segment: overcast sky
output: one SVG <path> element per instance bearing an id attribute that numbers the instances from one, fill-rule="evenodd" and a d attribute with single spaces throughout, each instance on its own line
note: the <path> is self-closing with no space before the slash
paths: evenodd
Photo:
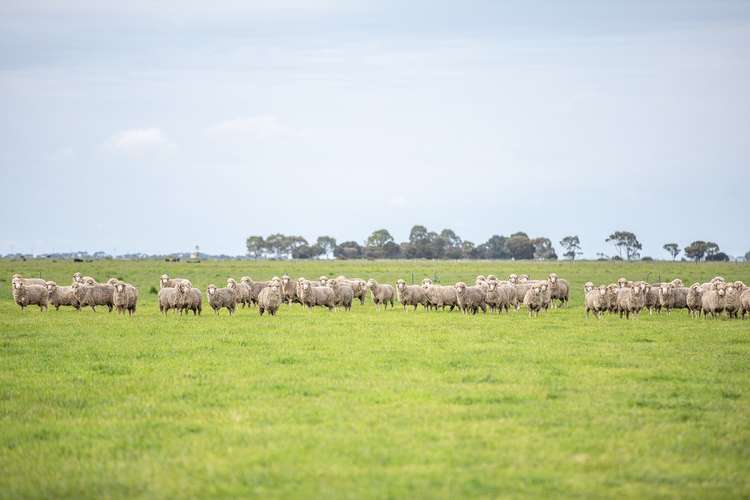
<path id="1" fill-rule="evenodd" d="M 666 257 L 661 245 L 672 240 L 683 246 L 696 239 L 713 240 L 732 256 L 750 251 L 748 212 L 750 167 L 750 1 L 704 1 L 375 1 L 303 0 L 183 2 L 130 2 L 4 0 L 0 7 L 0 173 L 5 198 L 0 217 L 0 253 L 99 250 L 118 253 L 187 251 L 197 244 L 208 253 L 242 254 L 247 235 L 277 232 L 362 241 L 374 230 L 385 226 L 401 242 L 415 223 L 437 231 L 447 227 L 475 243 L 520 230 L 558 242 L 564 235 L 579 234 L 586 256 L 616 253 L 603 239 L 616 229 L 635 231 L 644 246 L 643 255 Z"/>

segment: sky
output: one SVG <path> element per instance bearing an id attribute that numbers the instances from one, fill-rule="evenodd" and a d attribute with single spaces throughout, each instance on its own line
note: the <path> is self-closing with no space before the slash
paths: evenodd
<path id="1" fill-rule="evenodd" d="M 495 234 L 508 235 L 519 230 L 557 242 L 567 235 L 579 235 L 585 256 L 617 253 L 604 239 L 615 230 L 634 231 L 643 245 L 642 255 L 665 259 L 664 243 L 710 240 L 734 257 L 750 250 L 748 203 L 750 167 L 750 1 L 676 1 L 400 1 L 330 0 L 109 2 L 104 0 L 3 0 L 0 9 L 0 175 L 6 205 L 0 213 L 0 252 L 104 251 L 109 253 L 190 251 L 196 244 L 206 253 L 244 254 L 246 236 L 279 232 L 314 239 L 321 234 L 363 242 L 372 231 L 386 227 L 398 241 L 405 241 L 414 223 L 439 232 L 445 227 L 478 244 Z"/>

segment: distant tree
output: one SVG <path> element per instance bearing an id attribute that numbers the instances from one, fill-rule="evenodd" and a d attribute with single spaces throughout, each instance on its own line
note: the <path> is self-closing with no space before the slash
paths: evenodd
<path id="1" fill-rule="evenodd" d="M 420 225 L 416 225 L 412 227 L 410 232 L 409 241 L 412 245 L 416 245 L 426 240 L 428 232 L 426 227 Z"/>
<path id="2" fill-rule="evenodd" d="M 703 259 L 706 254 L 707 248 L 707 242 L 700 240 L 698 240 L 691 243 L 685 247 L 684 252 L 686 257 L 695 261 L 696 263 Z"/>
<path id="3" fill-rule="evenodd" d="M 481 258 L 492 259 L 508 259 L 513 256 L 508 246 L 509 239 L 507 237 L 499 235 L 493 235 L 483 244 L 479 247 Z"/>
<path id="4" fill-rule="evenodd" d="M 709 256 L 708 254 L 706 257 L 706 261 L 723 262 L 727 262 L 731 259 L 730 258 L 726 253 L 720 251 Z"/>
<path id="5" fill-rule="evenodd" d="M 461 254 L 463 259 L 477 259 L 481 258 L 480 254 L 476 246 L 472 241 L 464 240 L 461 245 Z"/>
<path id="6" fill-rule="evenodd" d="M 462 239 L 452 230 L 447 228 L 442 230 L 439 236 L 447 242 L 450 247 L 460 247 L 462 243 Z"/>
<path id="7" fill-rule="evenodd" d="M 320 246 L 316 245 L 309 246 L 311 245 L 304 244 L 296 247 L 292 251 L 292 258 L 297 259 L 311 259 L 323 254 L 324 250 Z"/>
<path id="8" fill-rule="evenodd" d="M 708 260 L 720 252 L 720 249 L 718 244 L 708 241 L 710 242 L 706 242 L 706 260 Z"/>
<path id="9" fill-rule="evenodd" d="M 390 241 L 385 244 L 383 248 L 384 258 L 393 259 L 399 258 L 400 254 L 400 246 L 393 241 Z"/>
<path id="10" fill-rule="evenodd" d="M 612 243 L 616 248 L 621 259 L 622 259 L 622 251 L 625 250 L 627 260 L 635 259 L 639 257 L 642 246 L 634 233 L 626 231 L 616 231 L 607 238 L 604 242 Z"/>
<path id="11" fill-rule="evenodd" d="M 512 257 L 516 260 L 529 259 L 533 259 L 535 249 L 533 244 L 525 233 L 514 233 L 508 240 L 506 245 Z"/>
<path id="12" fill-rule="evenodd" d="M 283 241 L 283 247 L 282 251 L 285 256 L 289 257 L 293 257 L 294 251 L 298 248 L 302 246 L 309 246 L 307 241 L 304 237 L 300 236 L 286 236 Z"/>
<path id="13" fill-rule="evenodd" d="M 363 257 L 363 249 L 357 242 L 353 241 L 346 241 L 336 246 L 334 250 L 334 256 L 339 259 L 357 259 Z"/>
<path id="14" fill-rule="evenodd" d="M 750 262 L 750 251 L 746 252 L 746 253 L 744 257 L 746 261 Z"/>
<path id="15" fill-rule="evenodd" d="M 246 241 L 247 253 L 251 258 L 257 259 L 262 256 L 266 249 L 266 242 L 262 236 L 249 236 Z"/>
<path id="16" fill-rule="evenodd" d="M 382 248 L 389 242 L 394 242 L 394 239 L 387 229 L 380 229 L 375 231 L 368 237 L 367 244 L 368 247 L 373 247 Z"/>
<path id="17" fill-rule="evenodd" d="M 563 256 L 571 260 L 571 261 L 575 260 L 576 256 L 582 254 L 581 249 L 579 236 L 567 236 L 562 239 L 560 243 L 564 250 Z"/>
<path id="18" fill-rule="evenodd" d="M 280 233 L 276 233 L 269 235 L 266 239 L 266 247 L 277 259 L 281 257 L 287 247 L 287 237 Z"/>
<path id="19" fill-rule="evenodd" d="M 531 240 L 534 247 L 534 259 L 553 260 L 557 260 L 557 255 L 553 247 L 550 239 L 542 237 L 538 238 Z"/>
<path id="20" fill-rule="evenodd" d="M 675 243 L 668 243 L 664 245 L 663 244 L 663 249 L 667 251 L 670 254 L 674 262 L 681 251 L 680 247 Z"/>
<path id="21" fill-rule="evenodd" d="M 336 239 L 332 237 L 328 236 L 319 236 L 317 239 L 316 246 L 320 247 L 323 251 L 323 255 L 327 257 L 331 256 L 336 246 Z"/>

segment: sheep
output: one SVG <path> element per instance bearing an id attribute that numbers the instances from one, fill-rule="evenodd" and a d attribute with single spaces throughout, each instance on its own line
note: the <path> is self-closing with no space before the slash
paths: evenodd
<path id="1" fill-rule="evenodd" d="M 229 312 L 230 316 L 234 314 L 237 300 L 237 295 L 234 289 L 228 288 L 218 288 L 213 284 L 209 284 L 207 288 L 207 295 L 209 304 L 215 312 L 217 316 L 222 308 L 226 308 Z"/>
<path id="2" fill-rule="evenodd" d="M 359 278 L 347 278 L 344 276 L 339 276 L 333 280 L 341 284 L 346 285 L 352 288 L 353 292 L 353 297 L 359 300 L 361 305 L 365 304 L 366 297 L 368 289 L 365 281 Z"/>
<path id="3" fill-rule="evenodd" d="M 21 281 L 26 285 L 35 285 L 42 286 L 46 287 L 46 281 L 40 278 L 24 278 L 19 274 L 13 274 L 11 281 L 11 288 L 12 296 L 15 302 L 17 291 L 14 285 L 17 281 Z"/>
<path id="4" fill-rule="evenodd" d="M 338 279 L 332 279 L 327 281 L 327 287 L 331 288 L 334 292 L 334 305 L 343 307 L 347 311 L 351 311 L 352 303 L 354 296 L 354 290 L 346 284 L 342 284 Z"/>
<path id="5" fill-rule="evenodd" d="M 667 311 L 667 314 L 671 314 L 671 311 L 674 306 L 674 285 L 671 283 L 661 283 L 657 290 L 659 310 L 664 309 Z"/>
<path id="6" fill-rule="evenodd" d="M 701 284 L 696 282 L 691 285 L 686 296 L 686 306 L 691 317 L 695 318 L 700 317 L 702 310 L 702 298 L 703 290 Z"/>
<path id="7" fill-rule="evenodd" d="M 258 305 L 258 298 L 261 291 L 270 285 L 270 282 L 266 281 L 259 282 L 251 281 L 250 283 L 249 300 L 251 305 Z"/>
<path id="8" fill-rule="evenodd" d="M 48 292 L 48 303 L 54 306 L 55 310 L 59 310 L 60 306 L 71 306 L 80 311 L 80 306 L 74 290 L 71 286 L 59 286 L 53 281 L 47 281 L 46 285 Z"/>
<path id="9" fill-rule="evenodd" d="M 454 285 L 456 290 L 457 300 L 459 307 L 463 312 L 465 314 L 471 313 L 476 314 L 479 308 L 486 313 L 485 292 L 480 288 L 475 286 L 469 287 L 463 282 L 459 282 Z"/>
<path id="10" fill-rule="evenodd" d="M 608 307 L 608 311 L 613 313 L 618 311 L 617 304 L 617 295 L 619 290 L 619 286 L 615 283 L 612 283 L 606 286 L 607 292 Z"/>
<path id="11" fill-rule="evenodd" d="M 113 302 L 114 286 L 107 284 L 94 284 L 86 283 L 84 279 L 84 283 L 78 282 L 73 284 L 72 287 L 75 291 L 76 297 L 81 307 L 89 306 L 94 312 L 96 306 L 103 305 L 107 306 L 109 313 L 113 310 L 114 305 Z"/>
<path id="12" fill-rule="evenodd" d="M 133 286 L 124 282 L 117 282 L 114 286 L 113 299 L 113 303 L 118 313 L 124 314 L 126 310 L 130 316 L 135 315 L 138 296 L 138 290 Z"/>
<path id="13" fill-rule="evenodd" d="M 427 308 L 429 307 L 429 303 L 426 292 L 421 286 L 415 285 L 407 285 L 404 280 L 400 279 L 396 281 L 396 291 L 399 302 L 403 305 L 404 311 L 408 311 L 408 306 L 413 306 L 415 311 L 420 304 Z"/>
<path id="14" fill-rule="evenodd" d="M 589 281 L 584 284 L 584 296 L 590 292 L 590 291 L 594 290 L 595 286 L 593 282 Z"/>
<path id="15" fill-rule="evenodd" d="M 299 302 L 296 288 L 295 283 L 287 274 L 284 274 L 281 279 L 281 287 L 280 291 L 281 293 L 282 301 L 290 305 L 294 302 Z"/>
<path id="16" fill-rule="evenodd" d="M 94 278 L 87 276 L 82 276 L 80 272 L 76 272 L 73 276 L 73 283 L 90 284 L 97 284 L 96 280 Z"/>
<path id="17" fill-rule="evenodd" d="M 176 286 L 177 294 L 176 303 L 175 307 L 179 310 L 181 315 L 188 312 L 190 310 L 196 315 L 200 315 L 202 311 L 202 297 L 200 289 L 192 287 L 188 283 L 183 281 Z"/>
<path id="18" fill-rule="evenodd" d="M 227 278 L 227 287 L 234 290 L 237 298 L 237 303 L 242 305 L 243 309 L 246 305 L 250 305 L 250 294 L 251 290 L 249 285 L 247 283 L 240 281 L 239 285 L 233 278 Z"/>
<path id="19" fill-rule="evenodd" d="M 703 292 L 701 310 L 705 319 L 710 313 L 712 318 L 717 318 L 724 309 L 725 293 L 725 288 L 722 281 L 717 280 L 717 281 L 710 283 L 711 286 Z"/>
<path id="20" fill-rule="evenodd" d="M 512 292 L 512 288 L 501 286 L 496 280 L 488 281 L 488 289 L 485 295 L 485 303 L 489 306 L 491 313 L 496 311 L 499 313 L 503 311 L 508 312 L 510 305 L 510 295 Z"/>
<path id="21" fill-rule="evenodd" d="M 598 288 L 590 290 L 585 296 L 585 314 L 588 319 L 590 311 L 594 313 L 598 319 L 602 318 L 604 313 L 609 307 L 609 301 L 607 295 L 608 291 L 606 286 L 599 286 Z"/>
<path id="22" fill-rule="evenodd" d="M 325 276 L 320 276 L 319 281 L 320 284 L 317 286 L 326 286 L 327 284 L 328 278 Z"/>
<path id="23" fill-rule="evenodd" d="M 534 284 L 528 281 L 523 282 L 518 282 L 512 285 L 513 287 L 513 292 L 511 297 L 511 301 L 514 305 L 517 312 L 523 303 L 526 293 Z"/>
<path id="24" fill-rule="evenodd" d="M 750 312 L 750 289 L 744 288 L 742 293 L 740 297 L 741 315 L 742 319 L 744 320 L 747 313 Z"/>
<path id="25" fill-rule="evenodd" d="M 557 273 L 550 273 L 548 277 L 549 287 L 551 294 L 551 299 L 560 301 L 559 302 L 560 307 L 567 306 L 569 299 L 570 287 L 568 281 L 558 277 Z"/>
<path id="26" fill-rule="evenodd" d="M 301 294 L 302 303 L 307 306 L 309 311 L 316 306 L 320 306 L 327 307 L 330 312 L 335 309 L 334 293 L 332 289 L 326 286 L 313 286 L 312 282 L 305 280 L 302 285 Z"/>
<path id="27" fill-rule="evenodd" d="M 537 285 L 541 287 L 542 309 L 543 311 L 547 311 L 550 307 L 552 302 L 551 290 L 549 288 L 549 282 L 544 281 Z"/>
<path id="28" fill-rule="evenodd" d="M 434 285 L 428 277 L 423 280 L 422 288 L 425 290 L 429 304 L 436 309 L 439 307 L 444 310 L 446 306 L 449 306 L 451 312 L 456 307 L 458 307 L 458 300 L 454 286 L 450 286 Z"/>
<path id="29" fill-rule="evenodd" d="M 389 303 L 393 309 L 394 303 L 394 288 L 389 284 L 378 284 L 377 281 L 371 278 L 367 283 L 367 287 L 370 291 L 377 311 L 379 311 L 382 304 L 386 310 Z"/>
<path id="30" fill-rule="evenodd" d="M 627 319 L 629 319 L 631 314 L 638 314 L 643 307 L 644 301 L 644 289 L 639 284 L 635 284 L 631 287 L 621 285 L 617 293 L 617 307 L 621 319 L 624 313 Z"/>
<path id="31" fill-rule="evenodd" d="M 686 301 L 689 288 L 679 285 L 675 286 L 673 281 L 673 309 L 687 309 L 687 303 Z"/>
<path id="32" fill-rule="evenodd" d="M 27 285 L 23 280 L 19 279 L 12 283 L 15 291 L 14 297 L 15 303 L 20 306 L 22 311 L 29 305 L 38 305 L 41 311 L 47 311 L 48 301 L 48 290 L 46 286 L 35 284 L 31 284 Z"/>
<path id="33" fill-rule="evenodd" d="M 535 284 L 527 290 L 524 296 L 523 303 L 528 311 L 529 317 L 536 316 L 538 317 L 539 312 L 543 307 L 543 297 L 541 285 Z"/>
<path id="34" fill-rule="evenodd" d="M 282 301 L 280 286 L 274 282 L 270 286 L 262 289 L 258 297 L 258 306 L 260 317 L 267 311 L 270 315 L 275 316 L 278 309 Z"/>
<path id="35" fill-rule="evenodd" d="M 741 305 L 740 300 L 741 290 L 732 282 L 724 284 L 725 291 L 724 300 L 724 310 L 727 314 L 729 318 L 737 318 Z"/>
<path id="36" fill-rule="evenodd" d="M 171 309 L 180 309 L 180 306 L 178 305 L 179 293 L 177 289 L 172 287 L 166 287 L 160 289 L 158 293 L 158 300 L 159 308 L 160 312 L 166 316 L 168 311 Z"/>
<path id="37" fill-rule="evenodd" d="M 163 274 L 160 278 L 160 288 L 172 288 L 176 287 L 178 283 L 183 281 L 188 283 L 192 288 L 192 284 L 189 279 L 179 278 L 169 278 L 168 274 Z"/>
<path id="38" fill-rule="evenodd" d="M 655 310 L 657 313 L 661 313 L 661 303 L 659 298 L 661 289 L 662 282 L 657 284 L 646 284 L 644 296 L 644 306 L 648 309 L 650 317 Z"/>

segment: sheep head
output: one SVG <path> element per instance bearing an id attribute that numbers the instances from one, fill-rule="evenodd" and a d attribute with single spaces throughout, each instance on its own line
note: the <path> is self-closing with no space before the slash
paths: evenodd
<path id="1" fill-rule="evenodd" d="M 56 282 L 52 281 L 47 281 L 46 283 L 46 287 L 49 292 L 53 292 L 57 287 Z"/>
<path id="2" fill-rule="evenodd" d="M 217 289 L 215 285 L 213 284 L 209 284 L 207 288 L 207 294 L 210 296 L 214 295 L 216 293 Z"/>

